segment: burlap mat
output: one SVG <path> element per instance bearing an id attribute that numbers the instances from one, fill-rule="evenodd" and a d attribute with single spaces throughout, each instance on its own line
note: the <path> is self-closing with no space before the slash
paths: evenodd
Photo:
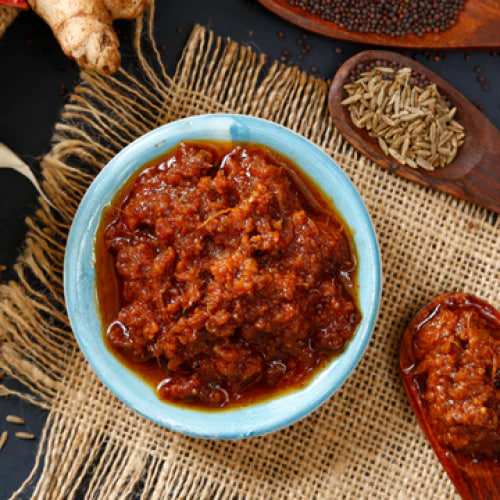
<path id="1" fill-rule="evenodd" d="M 13 21 L 17 16 L 20 11 L 20 9 L 13 7 L 4 5 L 0 5 L 0 39 L 8 27 Z"/>
<path id="2" fill-rule="evenodd" d="M 267 68 L 264 57 L 233 42 L 221 40 L 201 27 L 195 27 L 173 79 L 166 76 L 157 52 L 154 63 L 146 65 L 142 50 L 155 54 L 149 21 L 144 25 L 138 20 L 136 46 L 140 68 L 134 74 L 123 71 L 112 79 L 84 73 L 56 128 L 52 150 L 43 160 L 44 188 L 58 210 L 51 212 L 44 202 L 35 219 L 27 219 L 30 227 L 25 251 L 18 265 L 19 280 L 0 289 L 1 356 L 8 373 L 26 384 L 35 396 L 25 398 L 50 410 L 32 475 L 16 494 L 22 495 L 31 478 L 39 474 L 34 495 L 35 499 L 73 498 L 83 483 L 87 498 L 104 499 L 122 498 L 139 494 L 140 498 L 308 498 L 452 498 L 456 493 L 418 427 L 402 388 L 397 369 L 398 347 L 402 331 L 413 313 L 439 293 L 462 289 L 499 305 L 500 252 L 498 243 L 499 225 L 486 210 L 395 177 L 356 153 L 335 130 L 326 110 L 327 83 L 307 76 L 299 70 L 274 63 Z M 67 231 L 80 199 L 97 172 L 125 145 L 158 125 L 190 115 L 210 112 L 234 112 L 251 114 L 279 122 L 316 142 L 346 171 L 365 200 L 377 230 L 382 253 L 385 281 L 379 319 L 368 349 L 360 365 L 338 393 L 311 416 L 285 430 L 263 437 L 231 442 L 192 439 L 166 430 L 135 414 L 114 397 L 95 376 L 74 341 L 64 309 L 62 267 Z"/>

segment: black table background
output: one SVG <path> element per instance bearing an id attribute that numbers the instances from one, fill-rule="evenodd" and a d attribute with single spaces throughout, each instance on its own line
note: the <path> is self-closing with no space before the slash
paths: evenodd
<path id="1" fill-rule="evenodd" d="M 35 171 L 39 174 L 39 159 L 48 151 L 50 139 L 64 101 L 64 84 L 69 92 L 78 79 L 78 68 L 64 57 L 47 26 L 34 13 L 23 13 L 0 40 L 0 140 L 21 156 Z M 301 48 L 296 42 L 304 32 L 275 16 L 254 1 L 236 0 L 162 0 L 157 2 L 155 29 L 158 45 L 162 47 L 168 73 L 172 73 L 193 25 L 199 23 L 215 31 L 217 35 L 229 36 L 234 40 L 252 45 L 256 50 L 266 53 L 273 59 L 281 57 L 283 49 L 290 51 L 288 61 L 318 76 L 331 78 L 344 60 L 369 46 L 338 41 L 310 34 L 304 43 L 312 47 L 300 62 L 297 58 Z M 496 126 L 500 127 L 500 58 L 498 53 L 486 52 L 415 52 L 406 50 L 405 54 L 414 56 L 453 84 L 472 101 L 484 105 L 484 112 Z M 16 278 L 12 268 L 22 246 L 26 230 L 24 219 L 36 209 L 36 193 L 27 180 L 14 172 L 0 169 L 0 265 L 6 265 L 8 270 L 0 273 L 0 283 Z M 0 400 L 0 430 L 9 429 L 9 440 L 0 455 L 0 500 L 8 498 L 26 477 L 33 465 L 38 442 L 17 440 L 13 435 L 18 428 L 5 422 L 5 416 L 10 413 L 24 417 L 28 423 L 24 429 L 40 436 L 46 412 L 14 398 Z M 131 31 L 131 23 L 119 22 L 117 26 L 121 33 L 125 65 L 131 62 L 132 52 L 127 46 Z M 483 90 L 477 76 L 485 76 L 489 91 Z M 23 390 L 20 384 L 12 380 L 4 380 L 8 386 Z"/>

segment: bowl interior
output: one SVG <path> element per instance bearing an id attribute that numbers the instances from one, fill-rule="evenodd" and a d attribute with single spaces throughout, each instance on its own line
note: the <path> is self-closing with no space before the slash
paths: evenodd
<path id="1" fill-rule="evenodd" d="M 338 389 L 355 367 L 365 349 L 375 322 L 380 299 L 381 277 L 379 252 L 373 227 L 361 198 L 347 177 L 331 158 L 312 143 L 284 127 L 261 119 L 238 115 L 203 115 L 177 121 L 158 128 L 135 141 L 113 158 L 97 177 L 85 195 L 75 216 L 67 244 L 64 269 L 65 295 L 69 317 L 79 345 L 96 373 L 112 392 L 131 408 L 161 425 L 192 436 L 226 439 L 259 435 L 279 429 L 295 422 L 315 409 Z M 332 198 L 338 210 L 352 230 L 358 256 L 359 302 L 363 317 L 354 337 L 344 352 L 317 374 L 305 388 L 262 403 L 246 407 L 209 413 L 170 405 L 158 399 L 153 389 L 121 364 L 108 350 L 103 341 L 95 294 L 94 240 L 103 210 L 113 199 L 119 189 L 134 172 L 149 161 L 165 153 L 183 140 L 210 140 L 256 142 L 268 146 L 291 159 L 322 188 L 326 195 Z"/>

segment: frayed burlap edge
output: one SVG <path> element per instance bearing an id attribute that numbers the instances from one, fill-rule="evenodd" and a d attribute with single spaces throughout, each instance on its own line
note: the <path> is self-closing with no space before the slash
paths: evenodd
<path id="1" fill-rule="evenodd" d="M 479 295 L 495 304 L 499 302 L 500 255 L 498 245 L 499 225 L 486 210 L 407 182 L 382 170 L 352 149 L 336 131 L 326 109 L 327 84 L 296 69 L 275 63 L 267 66 L 265 57 L 196 26 L 173 78 L 167 77 L 152 39 L 153 9 L 146 23 L 138 20 L 135 39 L 138 70 L 107 77 L 84 73 L 56 127 L 51 150 L 42 161 L 44 190 L 57 209 L 52 211 L 43 200 L 35 217 L 27 219 L 29 230 L 24 253 L 16 266 L 18 280 L 0 288 L 0 357 L 6 372 L 28 386 L 32 394 L 18 394 L 2 386 L 3 394 L 16 394 L 49 410 L 33 471 L 13 497 L 20 497 L 38 473 L 33 498 L 73 498 L 84 484 L 85 498 L 106 499 L 134 497 L 147 498 L 453 498 L 454 490 L 419 429 L 400 384 L 397 369 L 397 352 L 401 330 L 418 308 L 437 294 L 452 290 L 462 290 Z M 232 442 L 193 439 L 168 431 L 148 421 L 123 405 L 97 379 L 77 347 L 64 310 L 62 270 L 66 237 L 78 203 L 97 172 L 121 149 L 137 137 L 159 125 L 182 117 L 209 112 L 235 112 L 260 116 L 285 125 L 317 143 L 346 171 L 363 197 L 372 216 L 380 240 L 385 278 L 380 316 L 369 349 L 353 375 L 331 400 L 303 421 L 273 435 Z"/>

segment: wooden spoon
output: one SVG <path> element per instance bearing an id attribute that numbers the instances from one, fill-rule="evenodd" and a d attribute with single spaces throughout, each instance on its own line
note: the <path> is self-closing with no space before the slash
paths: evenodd
<path id="1" fill-rule="evenodd" d="M 482 310 L 490 320 L 497 322 L 500 328 L 500 312 L 487 303 L 471 295 L 459 293 L 441 295 L 428 304 L 411 321 L 403 336 L 400 351 L 400 367 L 403 384 L 418 421 L 431 445 L 448 475 L 459 493 L 464 500 L 492 500 L 500 498 L 500 461 L 486 458 L 477 460 L 458 454 L 442 446 L 436 437 L 428 420 L 425 404 L 422 400 L 421 388 L 417 379 L 412 374 L 412 370 L 416 364 L 416 358 L 414 350 L 414 336 L 421 324 L 432 317 L 439 305 L 449 297 L 462 296 Z"/>
<path id="2" fill-rule="evenodd" d="M 388 169 L 401 176 L 424 185 L 479 204 L 500 213 L 500 132 L 470 101 L 447 82 L 421 64 L 412 59 L 390 51 L 364 51 L 347 60 L 336 74 L 331 86 L 329 96 L 329 110 L 337 127 L 344 137 L 357 149 L 384 168 Z M 436 84 L 440 93 L 448 98 L 457 109 L 455 119 L 465 127 L 465 143 L 461 146 L 455 159 L 449 166 L 430 171 L 403 166 L 393 158 L 384 154 L 375 138 L 370 137 L 366 130 L 357 128 L 353 123 L 346 106 L 340 104 L 343 99 L 343 86 L 349 78 L 350 72 L 360 63 L 374 60 L 395 61 L 424 75 L 432 82 Z"/>
<path id="3" fill-rule="evenodd" d="M 435 49 L 452 48 L 489 48 L 500 47 L 500 10 L 498 6 L 498 0 L 469 0 L 465 2 L 464 10 L 460 13 L 456 24 L 447 30 L 437 33 L 428 33 L 421 37 L 412 34 L 400 37 L 394 37 L 372 33 L 362 33 L 349 31 L 330 21 L 323 20 L 318 16 L 309 13 L 299 7 L 293 6 L 286 0 L 258 0 L 267 8 L 286 20 L 305 29 L 333 38 L 347 40 L 367 44 L 418 49 L 431 48 Z"/>

